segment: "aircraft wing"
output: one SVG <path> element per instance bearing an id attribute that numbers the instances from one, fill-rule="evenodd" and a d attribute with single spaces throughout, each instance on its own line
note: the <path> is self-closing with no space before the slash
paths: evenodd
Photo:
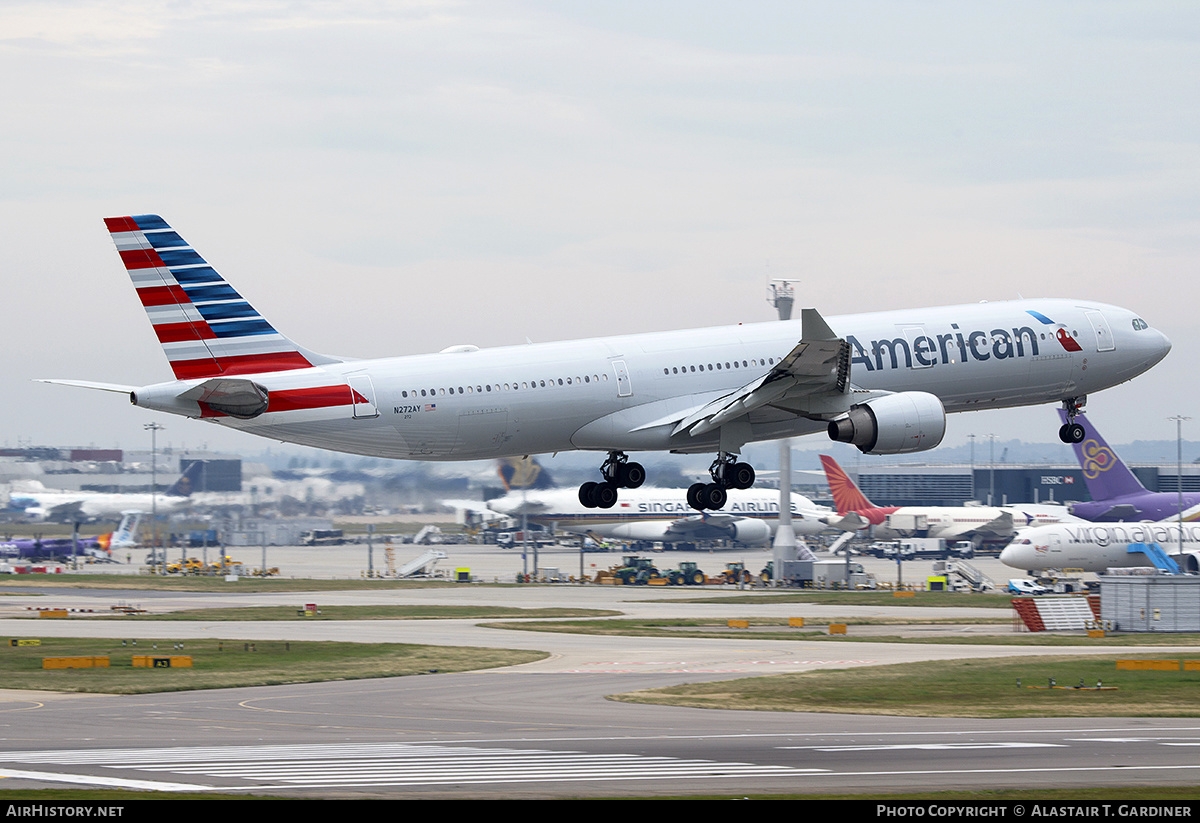
<path id="1" fill-rule="evenodd" d="M 848 532 L 852 532 L 867 528 L 871 523 L 860 515 L 854 512 L 851 512 L 841 516 L 833 515 L 822 518 L 823 522 L 830 527 L 836 529 Z"/>
<path id="2" fill-rule="evenodd" d="M 667 534 L 678 535 L 692 535 L 711 531 L 715 528 L 722 531 L 729 529 L 734 523 L 746 519 L 735 515 L 707 513 L 694 516 L 681 518 L 671 521 L 667 529 Z"/>
<path id="3" fill-rule="evenodd" d="M 1128 504 L 1120 504 L 1113 506 L 1094 516 L 1097 521 L 1106 521 L 1110 520 L 1123 521 L 1134 520 L 1138 518 L 1139 512 L 1135 506 Z"/>
<path id="4" fill-rule="evenodd" d="M 770 371 L 738 389 L 693 411 L 678 422 L 672 434 L 687 432 L 694 436 L 705 434 L 765 406 L 774 405 L 798 414 L 824 414 L 844 411 L 848 407 L 843 398 L 850 390 L 850 346 L 844 339 L 838 338 L 815 309 L 803 309 L 802 338 L 788 355 L 781 359 Z"/>
<path id="5" fill-rule="evenodd" d="M 1011 512 L 1004 512 L 995 518 L 983 524 L 971 523 L 957 523 L 950 527 L 939 530 L 936 536 L 947 539 L 957 539 L 973 535 L 1000 537 L 1010 537 L 1014 532 L 1014 522 Z"/>
<path id="6" fill-rule="evenodd" d="M 82 499 L 64 502 L 51 506 L 45 507 L 45 515 L 47 519 L 75 519 L 83 517 L 85 513 Z"/>

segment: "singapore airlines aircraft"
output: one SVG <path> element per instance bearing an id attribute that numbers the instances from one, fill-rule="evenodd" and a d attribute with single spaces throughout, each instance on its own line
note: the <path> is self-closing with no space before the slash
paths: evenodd
<path id="1" fill-rule="evenodd" d="M 1025 300 L 870 313 L 824 319 L 815 309 L 804 309 L 799 321 L 782 321 L 486 349 L 461 344 L 437 353 L 357 361 L 310 352 L 281 334 L 158 215 L 137 215 L 105 221 L 174 373 L 174 380 L 140 387 L 81 381 L 47 381 L 127 393 L 136 406 L 210 421 L 272 439 L 358 454 L 422 460 L 467 460 L 574 450 L 606 452 L 601 482 L 581 485 L 580 501 L 597 508 L 614 506 L 621 488 L 637 488 L 646 478 L 644 467 L 628 459 L 628 451 L 716 452 L 710 483 L 693 485 L 688 501 L 695 509 L 721 509 L 731 488 L 750 488 L 756 472 L 737 457 L 747 443 L 824 431 L 873 455 L 934 449 L 945 435 L 945 413 L 1061 402 L 1073 420 L 1089 394 L 1128 381 L 1160 361 L 1171 348 L 1168 339 L 1126 308 L 1072 299 Z M 1076 436 L 1070 423 L 1061 435 Z"/>
<path id="2" fill-rule="evenodd" d="M 620 494 L 620 501 L 612 508 L 603 510 L 582 506 L 575 490 L 518 491 L 487 501 L 488 510 L 511 517 L 526 516 L 529 521 L 576 534 L 594 533 L 604 538 L 672 543 L 708 540 L 727 540 L 749 546 L 762 546 L 770 543 L 778 526 L 780 495 L 777 490 L 730 490 L 725 511 L 718 513 L 698 513 L 690 507 L 684 490 L 643 487 Z M 824 519 L 834 513 L 826 507 L 818 506 L 804 496 L 793 493 L 791 497 L 793 530 L 799 535 L 814 535 L 827 529 Z"/>

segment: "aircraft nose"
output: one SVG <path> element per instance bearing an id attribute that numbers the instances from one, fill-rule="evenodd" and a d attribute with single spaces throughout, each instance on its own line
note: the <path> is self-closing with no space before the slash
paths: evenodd
<path id="1" fill-rule="evenodd" d="M 1158 350 L 1160 351 L 1159 357 L 1160 361 L 1171 350 L 1172 346 L 1171 342 L 1167 336 L 1160 331 L 1155 330 L 1160 338 L 1158 346 Z"/>
<path id="2" fill-rule="evenodd" d="M 1022 552 L 1020 547 L 1011 544 L 1002 549 L 998 559 L 1004 564 L 1013 568 L 1024 569 L 1025 565 L 1021 562 L 1024 553 Z"/>

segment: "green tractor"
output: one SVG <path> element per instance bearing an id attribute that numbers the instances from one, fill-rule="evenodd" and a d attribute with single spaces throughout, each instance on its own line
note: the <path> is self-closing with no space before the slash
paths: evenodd
<path id="1" fill-rule="evenodd" d="M 634 556 L 625 556 L 621 567 L 614 570 L 614 575 L 620 579 L 624 585 L 647 585 L 650 580 L 658 578 L 662 576 L 651 559 Z"/>
<path id="2" fill-rule="evenodd" d="M 704 573 L 700 570 L 695 562 L 684 561 L 679 564 L 679 568 L 666 572 L 666 576 L 670 585 L 703 585 L 706 580 Z"/>

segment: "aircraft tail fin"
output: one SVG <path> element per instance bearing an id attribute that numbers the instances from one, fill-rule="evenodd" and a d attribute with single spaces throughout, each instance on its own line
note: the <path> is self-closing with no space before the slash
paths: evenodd
<path id="1" fill-rule="evenodd" d="M 174 484 L 167 489 L 164 493 L 169 496 L 182 497 L 190 496 L 194 489 L 196 480 L 201 474 L 205 467 L 204 460 L 193 460 L 186 467 Z"/>
<path id="2" fill-rule="evenodd" d="M 273 328 L 224 278 L 157 214 L 105 218 L 106 225 L 177 379 L 187 379 L 291 370 L 336 360 L 304 350 Z"/>
<path id="3" fill-rule="evenodd" d="M 1085 428 L 1085 436 L 1082 442 L 1073 444 L 1074 451 L 1079 462 L 1089 494 L 1093 500 L 1100 501 L 1131 494 L 1146 493 L 1146 488 L 1108 445 L 1084 414 L 1078 414 L 1074 420 Z M 1060 417 L 1066 422 L 1066 411 L 1059 410 Z"/>
<path id="4" fill-rule="evenodd" d="M 130 548 L 136 546 L 138 529 L 143 513 L 139 511 L 125 511 L 116 531 L 109 536 L 109 550 L 117 548 Z"/>
<path id="5" fill-rule="evenodd" d="M 851 478 L 844 472 L 840 466 L 831 456 L 821 455 L 820 459 L 824 469 L 837 512 L 842 515 L 848 512 L 875 508 L 874 504 L 866 498 Z"/>

